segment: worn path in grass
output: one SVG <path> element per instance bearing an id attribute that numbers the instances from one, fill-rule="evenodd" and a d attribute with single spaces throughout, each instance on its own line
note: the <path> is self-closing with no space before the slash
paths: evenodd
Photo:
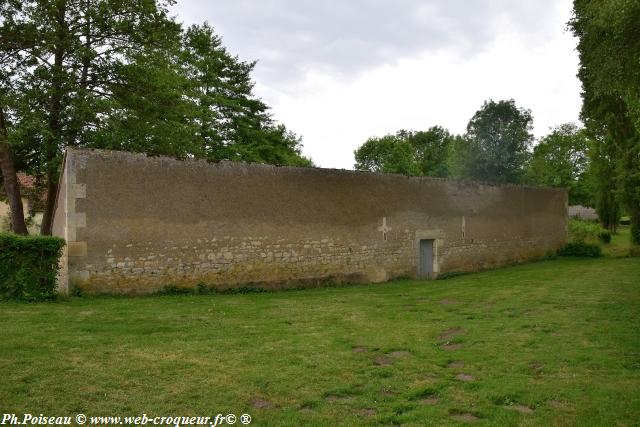
<path id="1" fill-rule="evenodd" d="M 261 294 L 78 299 L 44 304 L 0 303 L 0 412 L 24 413 L 110 415 L 214 415 L 218 413 L 251 413 L 254 425 L 440 425 L 455 424 L 496 425 L 635 425 L 640 419 L 640 261 L 636 258 L 584 260 L 559 259 L 432 282 L 402 281 L 388 284 Z"/>

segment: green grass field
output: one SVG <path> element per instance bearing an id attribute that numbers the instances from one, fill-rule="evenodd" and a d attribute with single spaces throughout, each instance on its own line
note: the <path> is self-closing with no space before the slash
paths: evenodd
<path id="1" fill-rule="evenodd" d="M 254 425 L 282 426 L 323 425 L 539 425 L 595 426 L 640 425 L 640 258 L 603 258 L 599 259 L 557 259 L 437 281 L 400 281 L 387 284 L 258 294 L 162 296 L 131 298 L 79 298 L 42 304 L 0 303 L 0 413 L 63 415 L 185 415 L 214 416 L 218 413 L 250 413 Z"/>
<path id="2" fill-rule="evenodd" d="M 602 245 L 603 249 L 603 255 L 609 257 L 624 257 L 628 256 L 631 247 L 630 234 L 630 228 L 627 226 L 623 226 L 618 229 L 617 233 L 612 235 L 611 243 L 606 245 Z"/>

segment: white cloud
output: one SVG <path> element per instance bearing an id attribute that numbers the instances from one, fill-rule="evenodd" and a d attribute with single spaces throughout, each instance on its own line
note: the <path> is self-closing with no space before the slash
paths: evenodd
<path id="1" fill-rule="evenodd" d="M 535 132 L 537 136 L 544 135 L 550 127 L 569 121 L 577 121 L 580 106 L 579 83 L 575 75 L 577 64 L 573 39 L 567 34 L 561 33 L 538 46 L 527 45 L 515 32 L 502 34 L 482 52 L 468 59 L 447 51 L 423 54 L 413 59 L 403 59 L 392 65 L 383 65 L 367 71 L 355 80 L 342 80 L 327 74 L 307 73 L 294 94 L 271 87 L 258 86 L 257 90 L 273 105 L 275 116 L 304 136 L 305 152 L 323 167 L 351 168 L 353 164 L 353 151 L 370 136 L 393 133 L 400 129 L 422 130 L 436 124 L 444 126 L 456 133 L 463 133 L 469 119 L 486 99 L 515 99 L 518 106 L 531 109 L 534 115 Z"/>

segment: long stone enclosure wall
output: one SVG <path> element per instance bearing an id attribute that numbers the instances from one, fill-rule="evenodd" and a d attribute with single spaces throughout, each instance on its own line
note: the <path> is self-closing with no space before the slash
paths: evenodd
<path id="1" fill-rule="evenodd" d="M 279 287 L 290 286 L 309 286 L 326 281 L 378 282 L 402 276 L 433 278 L 444 272 L 471 271 L 523 261 L 544 255 L 559 248 L 566 241 L 567 197 L 565 190 L 507 185 L 503 186 L 445 180 L 327 169 L 284 167 L 226 162 L 215 164 L 202 161 L 174 159 L 119 152 L 91 150 L 71 150 L 66 152 L 54 220 L 54 234 L 67 240 L 58 284 L 63 293 L 77 287 L 88 293 L 150 293 L 170 285 L 192 287 L 200 284 L 223 288 L 247 286 Z"/>

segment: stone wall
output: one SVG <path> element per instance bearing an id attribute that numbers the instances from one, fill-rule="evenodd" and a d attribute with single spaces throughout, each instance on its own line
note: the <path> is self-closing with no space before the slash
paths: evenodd
<path id="1" fill-rule="evenodd" d="M 581 205 L 573 205 L 568 207 L 568 216 L 571 218 L 575 218 L 585 220 L 598 221 L 598 216 L 597 212 L 594 208 L 590 207 L 586 207 Z"/>
<path id="2" fill-rule="evenodd" d="M 91 293 L 148 293 L 169 285 L 186 286 L 206 285 L 224 288 L 250 284 L 263 287 L 310 286 L 325 280 L 378 282 L 401 276 L 417 277 L 420 239 L 434 239 L 434 276 L 442 272 L 477 270 L 540 257 L 564 244 L 566 238 L 567 198 L 565 190 L 508 185 L 504 186 L 338 170 L 298 168 L 224 162 L 217 164 L 191 160 L 184 161 L 119 152 L 73 150 L 66 153 L 54 221 L 54 234 L 64 237 L 68 243 L 60 280 L 62 291 L 76 287 Z"/>

